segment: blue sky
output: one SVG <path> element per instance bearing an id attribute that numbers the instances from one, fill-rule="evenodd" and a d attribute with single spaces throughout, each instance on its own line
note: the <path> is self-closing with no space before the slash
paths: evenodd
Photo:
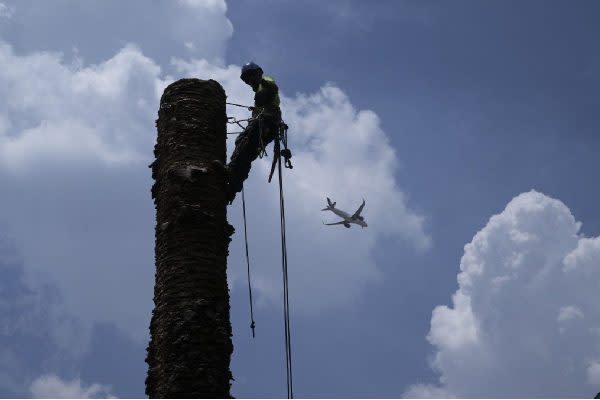
<path id="1" fill-rule="evenodd" d="M 149 192 L 151 181 L 146 165 L 151 161 L 158 99 L 167 83 L 184 76 L 220 80 L 232 101 L 249 102 L 252 93 L 238 80 L 240 64 L 255 60 L 280 84 L 284 117 L 289 124 L 296 168 L 286 176 L 295 385 L 297 397 L 591 397 L 600 390 L 600 308 L 594 300 L 600 271 L 600 193 L 594 178 L 600 167 L 598 129 L 600 55 L 596 45 L 600 4 L 594 1 L 535 1 L 377 1 L 229 1 L 208 0 L 101 2 L 0 0 L 0 99 L 0 181 L 4 195 L 0 221 L 0 319 L 0 396 L 143 397 L 149 320 L 152 308 L 154 211 Z M 235 397 L 283 397 L 285 385 L 282 315 L 275 186 L 266 185 L 267 160 L 255 163 L 248 185 L 250 243 L 255 269 L 257 339 L 250 338 L 239 201 L 230 207 L 229 218 L 238 230 L 230 246 L 229 273 L 234 334 L 233 393 Z M 365 197 L 368 230 L 324 229 L 319 211 L 327 194 L 350 211 Z"/>

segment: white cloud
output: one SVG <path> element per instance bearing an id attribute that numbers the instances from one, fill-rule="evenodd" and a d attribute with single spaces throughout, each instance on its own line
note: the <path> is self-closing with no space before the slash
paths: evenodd
<path id="1" fill-rule="evenodd" d="M 15 11 L 14 7 L 10 7 L 5 4 L 0 2 L 0 18 L 10 18 L 14 15 Z"/>
<path id="2" fill-rule="evenodd" d="M 149 265 L 153 267 L 153 205 L 149 197 L 150 175 L 147 165 L 152 158 L 158 102 L 164 87 L 174 79 L 164 75 L 157 62 L 143 53 L 141 47 L 155 49 L 156 43 L 172 48 L 172 41 L 194 41 L 194 53 L 218 63 L 233 32 L 224 1 L 187 1 L 175 7 L 166 3 L 148 9 L 147 18 L 138 20 L 139 7 L 123 7 L 109 3 L 91 4 L 82 15 L 78 9 L 52 4 L 24 5 L 19 17 L 34 26 L 39 15 L 48 16 L 42 8 L 52 7 L 52 14 L 57 20 L 74 19 L 89 24 L 76 39 L 85 51 L 107 43 L 122 43 L 123 38 L 138 41 L 140 45 L 127 45 L 110 57 L 95 64 L 85 63 L 78 49 L 74 61 L 68 61 L 58 52 L 34 52 L 19 55 L 7 44 L 0 41 L 0 92 L 0 181 L 7 190 L 0 216 L 0 224 L 11 233 L 24 257 L 28 279 L 37 285 L 48 281 L 56 283 L 64 297 L 66 307 L 89 326 L 96 321 L 113 321 L 122 329 L 139 340 L 146 339 L 148 318 L 152 304 L 152 274 L 147 273 Z M 94 25 L 102 15 L 111 15 L 113 29 L 106 30 L 101 44 L 96 42 Z M 61 43 L 60 30 L 44 33 L 53 39 L 43 43 Z M 161 29 L 156 30 L 155 17 L 161 18 Z M 132 17 L 141 23 L 131 28 Z M 69 50 L 74 42 L 68 37 Z M 40 24 L 39 34 L 47 24 Z"/>
<path id="3" fill-rule="evenodd" d="M 431 324 L 432 328 L 427 338 L 431 343 L 455 352 L 478 344 L 479 340 L 479 329 L 477 325 L 477 321 L 472 312 L 471 303 L 471 299 L 463 293 L 457 292 L 453 297 L 454 310 L 444 306 L 439 306 L 434 309 Z"/>
<path id="4" fill-rule="evenodd" d="M 227 6 L 225 0 L 178 0 L 179 4 L 189 7 L 194 8 L 206 9 L 212 11 L 224 13 L 227 11 Z"/>
<path id="5" fill-rule="evenodd" d="M 595 331 L 600 314 L 600 305 L 596 300 L 600 278 L 600 255 L 597 251 L 598 238 L 584 238 L 579 235 L 580 223 L 576 222 L 569 209 L 561 202 L 531 190 L 514 198 L 500 214 L 493 216 L 465 247 L 458 276 L 458 289 L 453 298 L 453 306 L 439 306 L 433 311 L 428 339 L 435 349 L 431 365 L 440 375 L 438 385 L 415 385 L 407 391 L 410 396 L 437 390 L 460 397 L 585 397 L 595 392 L 598 374 L 598 363 L 588 361 L 600 357 L 600 346 Z"/>
<path id="6" fill-rule="evenodd" d="M 7 44 L 1 44 L 0 49 L 0 61 L 4 67 L 0 74 L 0 86 L 5 94 L 0 101 L 0 106 L 5 112 L 1 119 L 0 142 L 0 166 L 15 171 L 31 170 L 49 162 L 69 165 L 76 159 L 89 162 L 98 161 L 107 165 L 139 163 L 146 157 L 153 124 L 148 117 L 155 111 L 157 102 L 156 90 L 162 83 L 159 79 L 160 68 L 137 49 L 131 46 L 125 48 L 105 63 L 84 68 L 73 68 L 64 64 L 59 54 L 37 53 L 25 56 L 17 56 Z"/>
<path id="7" fill-rule="evenodd" d="M 147 164 L 151 161 L 156 130 L 154 123 L 162 90 L 175 78 L 164 75 L 157 63 L 130 44 L 107 60 L 90 66 L 80 59 L 70 65 L 57 53 L 16 54 L 7 44 L 0 44 L 0 63 L 5 66 L 0 72 L 0 109 L 6 110 L 1 120 L 0 173 L 4 205 L 0 210 L 0 221 L 15 239 L 23 256 L 29 279 L 37 283 L 52 282 L 60 288 L 67 310 L 88 326 L 99 321 L 110 321 L 139 341 L 147 341 L 147 325 L 152 306 L 154 210 L 149 191 L 152 182 Z M 291 296 L 297 310 L 316 313 L 331 307 L 347 306 L 358 300 L 365 286 L 382 278 L 372 253 L 380 236 L 394 236 L 420 250 L 429 248 L 431 240 L 425 232 L 424 219 L 409 208 L 406 197 L 393 178 L 398 161 L 374 111 L 356 109 L 341 88 L 328 84 L 312 95 L 285 96 L 285 84 L 281 84 L 283 107 L 289 125 L 295 168 L 286 175 Z M 247 187 L 251 239 L 259 303 L 278 302 L 281 290 L 279 266 L 276 186 L 265 183 L 270 160 L 257 160 Z M 211 61 L 174 59 L 175 77 L 190 76 L 221 81 L 230 100 L 251 105 L 253 92 L 239 79 L 240 67 Z M 369 223 L 369 229 L 324 228 L 320 220 L 332 218 L 319 211 L 327 194 L 349 211 L 357 207 L 364 195 L 367 201 L 364 213 Z M 238 228 L 229 262 L 233 282 L 242 269 L 239 200 L 230 212 L 230 219 Z M 231 114 L 242 117 L 247 111 L 231 107 Z M 229 141 L 229 152 L 233 151 L 233 140 Z M 310 262 L 301 261 L 310 253 Z"/>
<path id="8" fill-rule="evenodd" d="M 454 398 L 455 396 L 443 389 L 434 385 L 418 384 L 411 386 L 408 391 L 403 394 L 403 398 Z"/>
<path id="9" fill-rule="evenodd" d="M 340 207 L 344 206 L 349 210 L 357 207 L 362 196 L 368 200 L 370 226 L 378 233 L 400 235 L 420 249 L 427 249 L 432 241 L 424 231 L 424 219 L 407 207 L 405 195 L 397 186 L 394 175 L 398 162 L 395 152 L 381 128 L 378 116 L 370 110 L 356 110 L 344 92 L 337 87 L 327 83 L 319 92 L 309 96 L 301 95 L 294 98 L 284 98 L 283 103 L 287 121 L 292 128 L 289 139 L 296 147 L 297 159 L 302 168 L 294 176 L 293 183 L 297 192 L 319 204 L 324 203 L 324 194 L 330 194 L 336 198 Z M 297 206 L 308 203 L 302 199 Z M 304 210 L 312 215 L 312 210 Z"/>
<path id="10" fill-rule="evenodd" d="M 597 238 L 582 238 L 579 243 L 577 249 L 567 255 L 564 260 L 564 271 L 568 273 L 574 273 L 578 271 L 582 275 L 590 276 L 594 274 L 597 268 L 597 263 L 600 256 L 600 240 Z"/>
<path id="11" fill-rule="evenodd" d="M 0 347 L 0 392 L 18 394 L 28 392 L 31 374 L 36 376 L 46 369 L 58 369 L 72 363 L 84 353 L 88 345 L 88 336 L 86 331 L 77 320 L 64 313 L 60 297 L 54 288 L 48 285 L 36 287 L 27 284 L 24 277 L 23 261 L 12 243 L 0 235 L 0 339 L 2 343 Z"/>
<path id="12" fill-rule="evenodd" d="M 595 361 L 590 363 L 587 369 L 587 382 L 591 385 L 600 385 L 600 362 Z"/>
<path id="13" fill-rule="evenodd" d="M 0 137 L 0 180 L 6 189 L 0 220 L 14 238 L 23 255 L 29 279 L 36 285 L 49 281 L 56 284 L 64 295 L 65 305 L 87 324 L 102 320 L 114 321 L 124 330 L 140 339 L 146 337 L 147 312 L 151 304 L 151 275 L 145 274 L 148 265 L 152 265 L 152 242 L 153 210 L 148 194 L 150 178 L 147 166 L 152 157 L 158 99 L 165 85 L 158 66 L 133 46 L 126 46 L 113 57 L 98 65 L 72 66 L 65 63 L 59 54 L 49 53 L 15 54 L 7 44 L 0 44 L 0 89 L 5 95 L 0 98 L 0 109 L 5 110 Z M 105 298 L 106 290 L 116 292 L 115 297 Z M 139 294 L 128 298 L 133 287 Z M 121 257 L 121 262 L 114 263 L 113 256 Z M 120 227 L 125 220 L 126 228 Z"/>
<path id="14" fill-rule="evenodd" d="M 177 22 L 171 25 L 174 37 L 178 38 L 187 50 L 196 57 L 209 60 L 218 64 L 223 64 L 224 56 L 224 51 L 227 42 L 232 36 L 234 31 L 233 26 L 228 18 L 225 17 L 227 9 L 227 3 L 223 0 L 178 0 L 178 4 L 185 9 L 183 18 L 179 18 Z"/>
<path id="15" fill-rule="evenodd" d="M 583 313 L 576 307 L 570 306 L 560 307 L 557 319 L 558 322 L 565 322 L 570 320 L 579 319 L 583 319 L 584 317 Z"/>
<path id="16" fill-rule="evenodd" d="M 78 55 L 74 61 L 68 61 L 58 52 L 16 53 L 9 44 L 0 41 L 0 92 L 0 183 L 3 187 L 3 206 L 0 210 L 0 225 L 13 237 L 23 257 L 28 283 L 35 287 L 49 283 L 56 285 L 64 299 L 63 312 L 78 317 L 85 326 L 74 331 L 64 324 L 53 330 L 63 335 L 58 340 L 70 340 L 73 333 L 86 333 L 96 321 L 110 321 L 139 342 L 147 340 L 147 327 L 152 304 L 153 268 L 153 236 L 154 212 L 149 190 L 152 183 L 147 165 L 151 160 L 156 131 L 154 122 L 163 88 L 174 79 L 164 75 L 156 61 L 143 54 L 139 47 L 128 44 L 111 57 L 95 64 L 86 63 Z M 216 2 L 195 5 L 193 12 L 180 7 L 169 8 L 165 21 L 176 20 L 171 36 L 183 38 L 193 35 L 196 53 L 218 60 L 232 31 L 223 6 Z M 65 8 L 57 7 L 53 15 L 62 13 Z"/>
<path id="17" fill-rule="evenodd" d="M 110 393 L 110 387 L 108 386 L 95 383 L 88 386 L 82 383 L 80 379 L 75 379 L 70 381 L 62 379 L 55 375 L 45 375 L 38 378 L 33 381 L 30 388 L 31 394 L 34 398 L 114 398 Z"/>

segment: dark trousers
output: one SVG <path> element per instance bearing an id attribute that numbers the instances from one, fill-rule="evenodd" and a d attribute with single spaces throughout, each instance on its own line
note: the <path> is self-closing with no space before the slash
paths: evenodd
<path id="1" fill-rule="evenodd" d="M 261 148 L 261 132 L 262 134 L 262 145 L 266 147 L 276 136 L 278 126 L 278 122 L 273 119 L 263 117 L 260 121 L 256 120 L 251 121 L 243 132 L 239 134 L 235 141 L 235 148 L 229 164 L 229 181 L 230 189 L 235 193 L 242 191 L 243 183 L 248 177 L 251 167 L 251 163 L 259 156 Z"/>

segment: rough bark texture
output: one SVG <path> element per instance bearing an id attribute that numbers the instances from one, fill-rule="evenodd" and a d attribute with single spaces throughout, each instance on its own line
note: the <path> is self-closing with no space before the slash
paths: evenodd
<path id="1" fill-rule="evenodd" d="M 151 164 L 154 183 L 152 193 L 156 208 L 155 249 L 156 266 L 154 300 L 155 305 L 150 325 L 151 340 L 147 350 L 148 374 L 146 380 L 146 394 L 152 398 L 230 398 L 230 384 L 232 377 L 229 366 L 232 350 L 229 298 L 226 273 L 228 246 L 233 229 L 226 221 L 225 177 L 209 168 L 210 160 L 226 160 L 226 129 L 225 92 L 217 82 L 212 80 L 182 79 L 168 86 L 161 99 L 157 122 L 158 136 L 154 152 L 157 159 Z"/>

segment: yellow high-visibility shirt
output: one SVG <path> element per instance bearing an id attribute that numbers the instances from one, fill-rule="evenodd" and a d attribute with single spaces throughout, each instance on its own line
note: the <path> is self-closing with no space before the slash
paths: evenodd
<path id="1" fill-rule="evenodd" d="M 258 115 L 262 110 L 263 115 L 272 117 L 281 118 L 280 104 L 280 100 L 278 92 L 278 86 L 273 78 L 265 75 L 258 86 L 255 90 L 255 110 L 252 115 L 254 116 Z"/>

